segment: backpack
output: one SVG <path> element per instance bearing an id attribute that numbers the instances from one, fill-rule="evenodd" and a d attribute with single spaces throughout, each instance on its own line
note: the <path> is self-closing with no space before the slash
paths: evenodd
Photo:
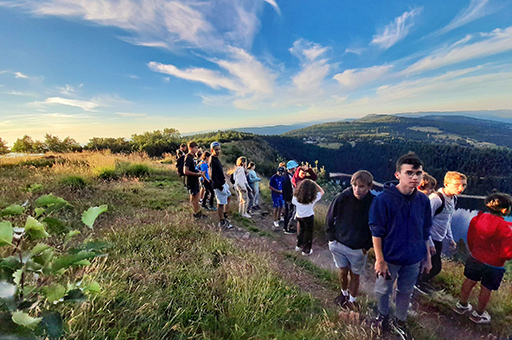
<path id="1" fill-rule="evenodd" d="M 230 176 L 230 182 L 233 184 L 235 184 L 235 181 L 234 174 L 233 172 Z"/>
<path id="2" fill-rule="evenodd" d="M 441 192 L 437 191 L 438 192 L 435 192 L 437 196 L 441 199 L 442 204 L 436 210 L 434 214 L 434 216 L 436 216 L 442 212 L 445 206 L 445 198 L 443 194 Z M 456 206 L 457 202 L 457 196 L 454 196 L 454 206 Z"/>
<path id="3" fill-rule="evenodd" d="M 178 175 L 180 176 L 184 176 L 184 168 L 185 154 L 182 154 L 181 156 L 177 158 L 176 163 L 176 170 Z"/>

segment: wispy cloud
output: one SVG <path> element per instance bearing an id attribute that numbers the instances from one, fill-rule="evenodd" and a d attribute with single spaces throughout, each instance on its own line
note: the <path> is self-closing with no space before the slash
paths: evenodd
<path id="1" fill-rule="evenodd" d="M 73 94 L 79 89 L 83 87 L 83 84 L 81 84 L 76 87 L 67 84 L 63 87 L 58 87 L 60 91 L 61 94 L 66 95 L 68 96 Z"/>
<path id="2" fill-rule="evenodd" d="M 36 102 L 40 104 L 60 105 L 64 105 L 76 107 L 83 109 L 85 111 L 95 111 L 94 109 L 100 105 L 91 101 L 83 101 L 79 100 L 69 99 L 58 97 L 49 97 L 51 98 L 47 98 L 44 102 Z"/>
<path id="3" fill-rule="evenodd" d="M 374 81 L 378 79 L 394 67 L 391 65 L 384 65 L 382 66 L 375 66 L 367 68 L 359 69 L 353 69 L 345 70 L 344 72 L 336 74 L 333 78 L 345 87 L 352 88 L 356 88 L 365 85 Z"/>
<path id="4" fill-rule="evenodd" d="M 202 83 L 214 89 L 226 89 L 232 92 L 239 97 L 243 97 L 248 95 L 261 97 L 272 93 L 276 76 L 274 73 L 264 66 L 251 55 L 241 48 L 229 48 L 230 55 L 230 59 L 210 59 L 211 62 L 216 64 L 227 72 L 224 72 L 202 68 L 191 68 L 182 70 L 173 65 L 167 65 L 155 62 L 149 62 L 148 67 L 153 71 L 170 75 L 179 78 L 191 81 Z"/>
<path id="5" fill-rule="evenodd" d="M 131 33 L 131 36 L 119 38 L 136 45 L 174 49 L 181 48 L 195 48 L 221 50 L 230 45 L 246 48 L 252 44 L 252 40 L 261 25 L 257 15 L 263 10 L 264 3 L 270 4 L 280 15 L 280 10 L 275 0 L 244 0 L 236 1 L 214 0 L 209 2 L 189 0 L 53 0 L 25 0 L 21 2 L 13 0 L 0 2 L 0 6 L 20 7 L 40 16 L 54 16 L 68 18 L 76 18 L 97 23 L 101 25 L 117 27 Z M 219 18 L 218 13 L 223 13 Z"/>
<path id="6" fill-rule="evenodd" d="M 354 54 L 361 55 L 364 50 L 363 48 L 346 48 L 345 53 L 350 53 Z"/>
<path id="7" fill-rule="evenodd" d="M 124 117 L 144 117 L 148 115 L 145 113 L 135 113 L 121 112 L 117 112 L 114 114 Z"/>
<path id="8" fill-rule="evenodd" d="M 16 72 L 4 70 L 5 71 L 0 71 L 0 75 L 1 74 L 9 73 L 14 75 L 17 79 L 21 78 L 22 79 L 29 79 L 29 76 L 26 75 L 20 72 Z"/>
<path id="9" fill-rule="evenodd" d="M 320 90 L 321 84 L 330 71 L 331 67 L 327 59 L 318 59 L 330 49 L 303 39 L 298 39 L 289 50 L 291 54 L 296 56 L 301 62 L 301 70 L 295 75 L 292 78 L 293 83 L 299 92 L 318 91 Z"/>
<path id="10" fill-rule="evenodd" d="M 496 11 L 488 7 L 489 0 L 471 0 L 469 6 L 458 13 L 454 19 L 446 26 L 433 34 L 434 35 L 441 35 L 446 33 L 461 26 L 468 24 L 470 22 L 488 15 Z"/>
<path id="11" fill-rule="evenodd" d="M 5 92 L 6 94 L 18 96 L 35 96 L 35 94 L 33 93 L 24 92 L 16 91 L 8 91 L 10 92 Z"/>
<path id="12" fill-rule="evenodd" d="M 408 75 L 419 73 L 449 65 L 455 64 L 469 60 L 497 54 L 512 50 L 512 26 L 505 29 L 497 29 L 489 33 L 483 33 L 478 37 L 468 36 L 452 45 L 446 48 L 441 49 L 434 52 L 430 55 L 413 64 L 403 71 L 403 74 Z M 471 41 L 480 38 L 480 41 L 469 43 Z"/>
<path id="13" fill-rule="evenodd" d="M 423 7 L 420 8 L 416 8 L 404 13 L 389 24 L 385 26 L 382 33 L 374 35 L 373 39 L 371 43 L 377 45 L 383 49 L 388 49 L 399 41 L 405 38 L 408 35 L 410 28 L 414 25 L 413 18 L 422 12 Z"/>

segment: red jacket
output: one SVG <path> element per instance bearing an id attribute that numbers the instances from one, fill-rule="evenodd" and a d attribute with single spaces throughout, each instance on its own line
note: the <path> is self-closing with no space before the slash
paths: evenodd
<path id="1" fill-rule="evenodd" d="M 488 265 L 499 267 L 503 267 L 506 261 L 512 259 L 512 223 L 505 221 L 502 217 L 486 213 L 479 212 L 471 221 L 468 231 L 467 239 L 469 250 L 474 258 Z"/>
<path id="2" fill-rule="evenodd" d="M 305 179 L 307 178 L 312 180 L 315 181 L 317 180 L 317 176 L 312 168 L 309 168 L 305 171 L 303 171 L 301 167 L 298 167 L 294 174 L 292 178 L 292 184 L 296 187 Z"/>

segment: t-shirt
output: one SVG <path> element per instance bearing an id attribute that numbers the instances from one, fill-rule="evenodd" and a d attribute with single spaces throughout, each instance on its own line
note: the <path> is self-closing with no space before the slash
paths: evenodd
<path id="1" fill-rule="evenodd" d="M 208 165 L 205 161 L 201 161 L 197 167 L 197 169 L 203 171 L 205 173 L 205 177 L 209 180 L 210 180 L 210 177 L 208 169 L 209 169 Z"/>
<path id="2" fill-rule="evenodd" d="M 275 189 L 278 190 L 282 190 L 283 178 L 284 177 L 277 175 L 279 174 L 274 174 L 271 178 L 269 184 L 271 186 Z M 282 196 L 282 194 L 272 191 L 272 195 L 277 196 Z"/>
<path id="3" fill-rule="evenodd" d="M 322 197 L 322 193 L 318 192 L 317 196 L 313 202 L 309 204 L 302 204 L 298 202 L 296 197 L 295 196 L 292 198 L 292 202 L 296 207 L 296 217 L 301 218 L 309 217 L 310 216 L 314 215 L 314 207 L 315 203 L 319 201 Z"/>
<path id="4" fill-rule="evenodd" d="M 452 216 L 455 210 L 456 199 L 455 196 L 449 197 L 444 194 L 443 188 L 441 188 L 437 191 L 444 196 L 444 200 L 445 204 L 443 210 L 437 215 L 435 215 L 436 210 L 442 205 L 442 201 L 437 193 L 433 193 L 429 196 L 431 207 L 432 216 L 431 239 L 435 241 L 442 242 L 445 238 L 448 240 L 453 240 L 452 232 L 451 227 Z M 430 244 L 433 246 L 433 243 Z"/>
<path id="5" fill-rule="evenodd" d="M 225 178 L 222 165 L 220 161 L 217 156 L 212 156 L 210 160 L 210 164 L 211 178 L 213 188 L 216 189 L 222 190 L 225 183 Z"/>
<path id="6" fill-rule="evenodd" d="M 185 161 L 184 167 L 188 169 L 191 172 L 198 173 L 198 171 L 196 168 L 196 162 L 193 154 L 187 154 Z M 199 185 L 199 177 L 197 176 L 186 176 L 187 184 L 187 186 L 192 186 Z"/>

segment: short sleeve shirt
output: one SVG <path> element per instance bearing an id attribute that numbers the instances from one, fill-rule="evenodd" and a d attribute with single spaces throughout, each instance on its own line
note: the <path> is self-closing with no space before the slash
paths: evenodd
<path id="1" fill-rule="evenodd" d="M 283 177 L 276 174 L 274 174 L 271 178 L 269 185 L 278 190 L 282 190 L 283 178 Z M 272 195 L 281 195 L 277 193 L 276 193 L 272 191 Z"/>
<path id="2" fill-rule="evenodd" d="M 198 171 L 196 168 L 196 162 L 194 156 L 188 153 L 185 159 L 185 164 L 184 166 L 191 172 L 197 173 Z M 199 177 L 197 176 L 187 176 L 187 186 L 189 186 L 199 184 Z"/>

